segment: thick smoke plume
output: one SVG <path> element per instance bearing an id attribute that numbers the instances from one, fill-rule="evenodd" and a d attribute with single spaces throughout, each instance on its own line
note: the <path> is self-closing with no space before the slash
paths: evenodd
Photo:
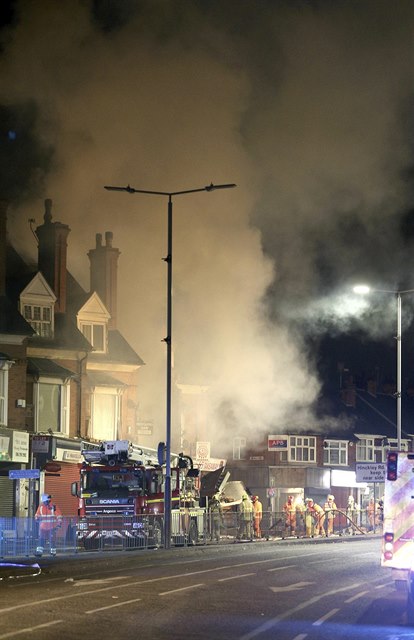
<path id="1" fill-rule="evenodd" d="M 411 202 L 413 153 L 412 100 L 413 91 L 412 44 L 414 9 L 412 2 L 261 2 L 141 1 L 105 2 L 22 0 L 16 4 L 14 23 L 4 30 L 0 70 L 0 105 L 11 121 L 2 137 L 26 146 L 25 165 L 18 163 L 7 183 L 13 204 L 10 229 L 13 241 L 30 256 L 37 254 L 26 219 L 41 221 L 43 196 L 54 199 L 54 218 L 70 225 L 68 267 L 87 289 L 87 252 L 93 245 L 96 232 L 114 231 L 114 243 L 121 251 L 119 281 L 119 327 L 146 363 L 141 376 L 141 418 L 154 418 L 161 437 L 164 421 L 166 268 L 161 259 L 166 253 L 167 201 L 163 197 L 106 192 L 104 184 L 130 185 L 140 189 L 171 191 L 201 187 L 212 182 L 237 182 L 237 189 L 181 196 L 174 198 L 174 292 L 173 321 L 174 373 L 176 381 L 209 386 L 211 435 L 229 443 L 232 434 L 282 432 L 289 426 L 314 426 L 311 408 L 320 388 L 312 358 L 305 348 L 301 330 L 334 328 L 337 317 L 334 305 L 328 314 L 315 300 L 348 289 L 353 281 L 373 278 L 393 289 L 412 274 Z M 4 147 L 0 161 L 3 174 L 10 161 Z"/>

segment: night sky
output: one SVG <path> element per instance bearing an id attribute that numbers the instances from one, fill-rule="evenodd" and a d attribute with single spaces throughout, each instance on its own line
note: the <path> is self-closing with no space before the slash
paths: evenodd
<path id="1" fill-rule="evenodd" d="M 104 191 L 103 185 L 131 185 L 140 190 L 175 191 L 202 187 L 210 183 L 237 183 L 237 189 L 182 196 L 174 199 L 174 279 L 173 336 L 175 380 L 209 386 L 212 405 L 211 424 L 222 434 L 224 429 L 283 432 L 287 425 L 313 425 L 312 406 L 327 378 L 334 376 L 338 360 L 351 367 L 385 371 L 394 366 L 395 301 L 392 295 L 373 294 L 369 299 L 355 299 L 350 287 L 363 280 L 380 289 L 414 289 L 414 2 L 398 1 L 154 0 L 143 1 L 25 0 L 2 4 L 0 71 L 0 181 L 2 196 L 10 199 L 9 232 L 16 247 L 32 260 L 37 253 L 27 220 L 34 217 L 41 224 L 44 198 L 53 198 L 55 219 L 70 225 L 68 267 L 85 288 L 89 287 L 87 251 L 94 246 L 95 233 L 111 230 L 120 256 L 119 327 L 146 363 L 141 375 L 141 417 L 163 425 L 165 384 L 165 303 L 166 199 Z M 405 379 L 409 380 L 414 295 L 403 299 Z"/>

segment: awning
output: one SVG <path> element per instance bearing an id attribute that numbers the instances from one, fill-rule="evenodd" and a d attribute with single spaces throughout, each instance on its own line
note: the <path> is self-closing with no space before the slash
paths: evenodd
<path id="1" fill-rule="evenodd" d="M 115 388 L 124 388 L 128 386 L 127 384 L 115 378 L 104 372 L 96 371 L 88 372 L 88 380 L 91 387 L 101 387 L 103 386 Z"/>
<path id="2" fill-rule="evenodd" d="M 41 377 L 49 377 L 58 378 L 64 381 L 66 381 L 71 378 L 76 377 L 77 374 L 61 366 L 51 359 L 43 358 L 28 358 L 28 365 L 27 369 L 28 373 L 33 375 L 37 379 Z"/>

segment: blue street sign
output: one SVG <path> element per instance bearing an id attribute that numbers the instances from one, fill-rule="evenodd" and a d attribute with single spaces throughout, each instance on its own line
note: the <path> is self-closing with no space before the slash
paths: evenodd
<path id="1" fill-rule="evenodd" d="M 9 470 L 9 479 L 36 479 L 40 478 L 40 469 L 21 469 L 17 470 Z"/>

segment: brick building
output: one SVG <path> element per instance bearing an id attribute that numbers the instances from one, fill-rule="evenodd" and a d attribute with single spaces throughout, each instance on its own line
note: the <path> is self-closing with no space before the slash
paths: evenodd
<path id="1" fill-rule="evenodd" d="M 42 224 L 34 230 L 38 243 L 37 265 L 28 265 L 7 240 L 7 204 L 3 202 L 0 207 L 0 487 L 2 496 L 0 516 L 31 515 L 36 507 L 39 492 L 48 491 L 56 496 L 64 513 L 76 513 L 76 500 L 70 495 L 70 483 L 78 477 L 77 464 L 81 459 L 80 452 L 84 442 L 108 439 L 128 439 L 137 421 L 138 391 L 138 371 L 144 363 L 117 329 L 117 268 L 120 251 L 112 246 L 113 235 L 107 231 L 104 245 L 100 234 L 96 234 L 96 246 L 88 252 L 90 263 L 90 291 L 85 291 L 67 269 L 67 246 L 70 230 L 67 225 L 53 220 L 51 200 L 46 199 Z M 9 470 L 32 471 L 34 477 L 39 470 L 39 477 L 9 480 Z M 52 460 L 61 467 L 57 474 L 45 472 L 46 463 Z"/>

